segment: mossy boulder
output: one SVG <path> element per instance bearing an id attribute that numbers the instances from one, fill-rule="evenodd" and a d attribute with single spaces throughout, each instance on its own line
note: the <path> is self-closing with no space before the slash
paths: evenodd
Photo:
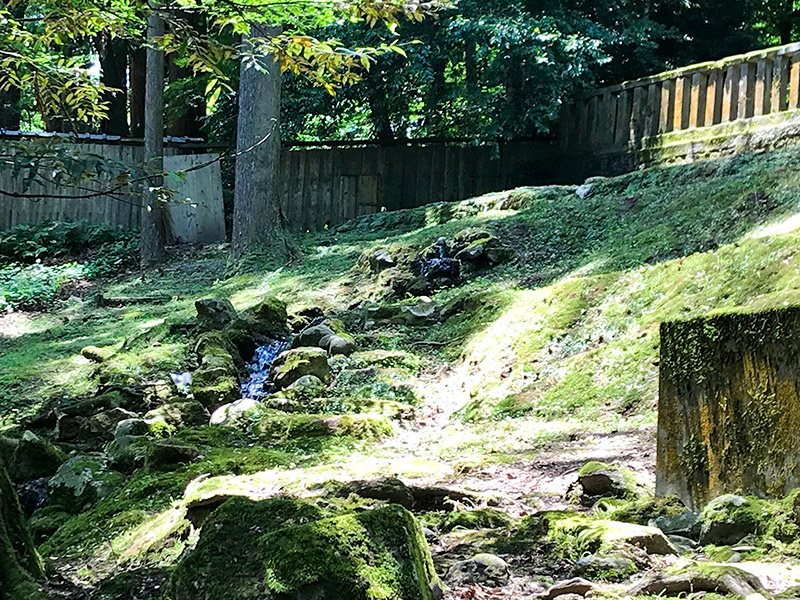
<path id="1" fill-rule="evenodd" d="M 633 499 L 648 496 L 648 491 L 646 487 L 640 480 L 636 473 L 628 469 L 596 461 L 590 461 L 580 469 L 577 481 L 571 485 L 567 493 L 569 499 L 584 506 L 592 506 L 599 500 L 603 498 L 614 498 Z"/>
<path id="2" fill-rule="evenodd" d="M 312 598 L 316 600 L 376 600 L 433 600 L 440 587 L 423 533 L 413 516 L 402 507 L 394 506 L 353 515 L 323 518 L 319 510 L 287 499 L 272 499 L 261 503 L 227 502 L 209 519 L 196 549 L 179 565 L 172 579 L 172 592 L 175 600 L 302 600 Z"/>
<path id="3" fill-rule="evenodd" d="M 145 421 L 150 424 L 156 421 L 162 421 L 176 429 L 204 424 L 208 422 L 209 416 L 208 412 L 203 404 L 196 399 L 168 403 L 161 406 L 150 411 L 145 414 Z"/>
<path id="4" fill-rule="evenodd" d="M 46 507 L 36 511 L 28 522 L 35 544 L 40 545 L 53 535 L 59 528 L 72 518 L 72 515 L 58 507 Z"/>
<path id="5" fill-rule="evenodd" d="M 658 528 L 602 519 L 594 519 L 569 513 L 545 513 L 541 518 L 546 524 L 549 537 L 569 554 L 580 556 L 587 553 L 609 553 L 627 545 L 638 547 L 650 554 L 663 555 L 678 555 L 677 549 Z"/>
<path id="6" fill-rule="evenodd" d="M 317 377 L 325 383 L 330 379 L 330 368 L 328 364 L 328 356 L 326 351 L 320 348 L 298 348 L 283 352 L 276 358 L 270 368 L 270 374 L 273 382 L 280 389 L 286 388 L 303 376 L 312 375 Z"/>
<path id="7" fill-rule="evenodd" d="M 508 515 L 499 510 L 491 508 L 462 511 L 457 511 L 447 514 L 440 525 L 440 529 L 445 532 L 449 532 L 458 529 L 478 530 L 479 529 L 492 529 L 510 526 L 514 522 Z"/>
<path id="8" fill-rule="evenodd" d="M 343 355 L 347 356 L 353 353 L 356 348 L 355 340 L 346 330 L 342 322 L 337 319 L 328 319 L 322 323 L 307 328 L 292 340 L 291 348 L 316 347 L 324 349 L 330 356 Z"/>
<path id="9" fill-rule="evenodd" d="M 339 487 L 336 493 L 339 497 L 346 497 L 353 493 L 362 498 L 378 500 L 402 506 L 410 510 L 414 507 L 414 500 L 413 491 L 400 479 L 393 477 L 385 477 L 372 480 L 349 482 Z"/>
<path id="10" fill-rule="evenodd" d="M 26 431 L 14 447 L 13 454 L 10 454 L 9 471 L 13 481 L 18 484 L 38 478 L 52 476 L 67 458 L 66 454 L 53 444 L 37 436 L 30 431 Z"/>
<path id="11" fill-rule="evenodd" d="M 81 349 L 81 355 L 88 360 L 99 364 L 104 362 L 110 358 L 115 354 L 115 347 L 99 347 L 90 345 Z"/>
<path id="12" fill-rule="evenodd" d="M 89 418 L 88 424 L 89 432 L 93 435 L 105 440 L 109 440 L 113 438 L 118 424 L 123 421 L 137 418 L 137 414 L 120 407 L 103 411 Z"/>
<path id="13" fill-rule="evenodd" d="M 194 351 L 199 361 L 202 361 L 204 357 L 209 356 L 231 357 L 233 359 L 238 358 L 238 350 L 228 334 L 220 331 L 211 331 L 201 334 L 195 343 Z"/>
<path id="14" fill-rule="evenodd" d="M 285 302 L 273 296 L 267 296 L 253 307 L 240 313 L 231 326 L 229 330 L 235 342 L 237 337 L 246 334 L 252 338 L 265 339 L 284 339 L 289 333 L 287 309 Z M 237 346 L 241 348 L 238 342 Z"/>
<path id="15" fill-rule="evenodd" d="M 240 385 L 237 378 L 232 375 L 228 375 L 223 371 L 216 369 L 211 370 L 196 371 L 195 376 L 190 388 L 194 398 L 205 407 L 209 408 L 213 408 L 223 404 L 232 402 L 240 396 Z"/>
<path id="16" fill-rule="evenodd" d="M 581 577 L 594 581 L 603 581 L 616 582 L 625 580 L 629 578 L 638 571 L 638 569 L 635 562 L 629 558 L 620 556 L 608 555 L 597 555 L 595 554 L 582 557 L 578 559 L 573 567 L 572 576 Z"/>
<path id="17" fill-rule="evenodd" d="M 201 455 L 198 449 L 192 446 L 168 440 L 159 440 L 149 445 L 146 460 L 146 467 L 152 471 L 169 471 L 178 468 L 179 466 L 193 462 Z"/>
<path id="18" fill-rule="evenodd" d="M 220 298 L 210 298 L 196 301 L 195 306 L 197 314 L 197 323 L 200 328 L 206 330 L 222 330 L 233 322 L 236 317 L 236 311 L 229 300 Z"/>
<path id="19" fill-rule="evenodd" d="M 144 465 L 145 460 L 152 442 L 149 438 L 141 436 L 123 435 L 119 435 L 106 446 L 104 453 L 110 467 L 114 470 L 122 473 L 129 474 L 138 468 Z"/>
<path id="20" fill-rule="evenodd" d="M 61 507 L 66 511 L 74 514 L 90 506 L 111 495 L 115 489 L 123 483 L 125 478 L 121 473 L 109 469 L 105 460 L 101 457 L 86 455 L 80 455 L 69 459 L 63 464 L 49 481 L 48 486 L 52 505 Z"/>
<path id="21" fill-rule="evenodd" d="M 718 497 L 711 501 L 702 512 L 700 516 L 701 527 L 700 540 L 702 544 L 729 545 L 737 543 L 747 536 L 756 533 L 761 525 L 765 525 L 769 517 L 765 509 L 765 502 L 758 499 L 729 494 Z"/>
<path id="22" fill-rule="evenodd" d="M 241 420 L 243 416 L 257 409 L 260 404 L 256 399 L 244 398 L 231 403 L 218 407 L 212 414 L 210 420 L 210 425 L 221 426 L 234 426 Z"/>
<path id="23" fill-rule="evenodd" d="M 348 396 L 366 399 L 371 398 L 377 398 L 410 404 L 414 404 L 419 400 L 416 388 L 417 379 L 407 371 L 402 369 L 374 368 L 360 369 L 344 369 L 336 377 L 331 393 L 337 396 Z"/>
<path id="24" fill-rule="evenodd" d="M 389 423 L 384 417 L 366 414 L 344 415 L 287 414 L 272 410 L 264 410 L 259 419 L 253 426 L 254 432 L 262 440 L 276 443 L 291 439 L 335 437 L 353 437 L 361 439 L 381 439 L 392 435 L 393 429 Z"/>

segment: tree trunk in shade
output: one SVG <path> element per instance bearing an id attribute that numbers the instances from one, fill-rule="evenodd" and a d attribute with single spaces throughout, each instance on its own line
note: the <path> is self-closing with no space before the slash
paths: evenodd
<path id="1" fill-rule="evenodd" d="M 163 185 L 163 148 L 164 129 L 163 125 L 164 85 L 164 52 L 154 48 L 147 48 L 147 72 L 145 110 L 145 161 L 148 169 L 158 174 L 148 180 L 149 189 L 144 191 L 143 198 L 144 205 L 141 223 L 141 237 L 140 246 L 142 267 L 146 267 L 166 262 L 166 227 L 165 212 L 155 191 Z M 160 16 L 155 12 L 148 17 L 147 35 L 149 41 L 164 35 L 164 23 Z"/>
<path id="2" fill-rule="evenodd" d="M 3 458 L 0 455 L 0 598 L 24 598 L 30 600 L 44 600 L 45 596 L 39 589 L 36 581 L 44 578 L 43 564 L 36 551 L 15 491 L 7 472 Z"/>
<path id="3" fill-rule="evenodd" d="M 239 258 L 256 251 L 269 253 L 277 258 L 285 257 L 287 251 L 277 190 L 279 177 L 281 76 L 279 68 L 271 56 L 262 57 L 264 70 L 248 67 L 243 63 L 240 70 L 238 122 L 232 245 L 234 257 Z M 247 44 L 250 36 L 266 37 L 279 35 L 281 28 L 253 25 L 251 35 L 243 37 L 243 44 Z"/>

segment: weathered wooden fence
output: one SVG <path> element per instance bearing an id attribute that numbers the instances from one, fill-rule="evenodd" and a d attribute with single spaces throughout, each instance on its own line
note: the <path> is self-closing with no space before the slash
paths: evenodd
<path id="1" fill-rule="evenodd" d="M 317 149 L 288 148 L 282 155 L 280 199 L 286 219 L 292 228 L 300 230 L 321 230 L 366 213 L 415 207 L 439 201 L 454 201 L 519 185 L 547 182 L 554 144 L 548 141 L 508 142 L 497 147 L 458 145 L 425 141 L 399 144 L 359 143 L 348 146 Z"/>
<path id="2" fill-rule="evenodd" d="M 788 45 L 727 58 L 720 61 L 695 65 L 646 78 L 592 91 L 581 96 L 563 111 L 560 126 L 560 149 L 565 152 L 579 150 L 601 152 L 616 152 L 646 148 L 653 137 L 699 128 L 742 121 L 771 114 L 793 111 L 800 107 L 800 42 Z"/>
<path id="3" fill-rule="evenodd" d="M 310 148 L 299 146 L 285 148 L 281 158 L 281 182 L 279 197 L 288 225 L 295 230 L 320 230 L 367 213 L 420 206 L 433 202 L 458 200 L 519 185 L 548 182 L 551 172 L 554 140 L 508 142 L 497 146 L 474 146 L 428 141 L 388 144 L 372 142 L 337 142 L 326 147 Z M 58 198 L 53 196 L 81 195 L 102 189 L 103 182 L 88 183 L 83 190 L 61 189 L 56 186 L 36 184 L 27 189 L 10 170 L 0 168 L 0 190 L 35 195 L 33 199 L 9 198 L 0 194 L 0 231 L 18 224 L 54 220 L 86 220 L 131 228 L 139 225 L 140 209 L 138 199 L 115 196 L 101 196 L 88 199 Z M 141 163 L 143 154 L 141 145 L 132 143 L 102 143 L 95 141 L 83 141 L 75 145 L 80 152 L 98 154 L 130 165 Z M 168 147 L 167 154 L 205 151 L 201 144 Z"/>

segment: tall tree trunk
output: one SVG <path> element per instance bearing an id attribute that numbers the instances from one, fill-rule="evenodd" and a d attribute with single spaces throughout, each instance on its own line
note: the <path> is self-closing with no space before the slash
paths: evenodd
<path id="1" fill-rule="evenodd" d="M 130 54 L 130 69 L 129 73 L 130 83 L 130 124 L 131 136 L 135 138 L 144 138 L 145 105 L 146 85 L 146 52 L 144 48 L 138 48 L 132 48 Z"/>
<path id="2" fill-rule="evenodd" d="M 287 253 L 277 189 L 279 177 L 281 76 L 279 67 L 274 61 L 272 55 L 262 57 L 264 70 L 245 66 L 244 60 L 240 68 L 239 100 L 232 242 L 233 256 L 240 258 L 250 253 L 265 251 L 277 258 L 284 258 Z M 249 36 L 243 36 L 243 43 L 247 46 L 249 37 L 268 37 L 278 35 L 282 28 L 254 25 Z"/>
<path id="3" fill-rule="evenodd" d="M 0 456 L 0 598 L 7 599 L 25 598 L 29 600 L 45 599 L 45 595 L 40 590 L 35 580 L 44 578 L 43 566 L 27 527 L 17 496 L 7 472 L 2 456 Z"/>
<path id="4" fill-rule="evenodd" d="M 141 221 L 141 240 L 140 245 L 142 266 L 146 267 L 166 262 L 166 244 L 165 213 L 158 193 L 163 184 L 163 146 L 164 129 L 163 125 L 164 85 L 164 52 L 154 47 L 147 47 L 147 75 L 145 109 L 145 160 L 147 168 L 157 173 L 148 180 L 150 190 L 144 194 L 146 199 Z M 158 13 L 154 12 L 148 17 L 147 28 L 147 38 L 151 43 L 154 39 L 164 35 L 164 23 Z"/>
<path id="5" fill-rule="evenodd" d="M 103 98 L 109 105 L 108 118 L 101 122 L 101 131 L 107 134 L 127 137 L 129 130 L 128 124 L 127 95 L 127 61 L 128 55 L 127 42 L 119 38 L 112 38 L 106 33 L 97 36 L 96 44 L 102 71 L 101 82 L 105 85 L 116 90 L 107 92 Z"/>

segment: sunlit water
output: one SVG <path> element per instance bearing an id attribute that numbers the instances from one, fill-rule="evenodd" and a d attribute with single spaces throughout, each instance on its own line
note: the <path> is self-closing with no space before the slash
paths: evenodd
<path id="1" fill-rule="evenodd" d="M 241 383 L 241 393 L 243 398 L 250 398 L 259 400 L 273 391 L 273 384 L 270 377 L 269 370 L 276 357 L 282 352 L 288 348 L 289 342 L 277 340 L 266 345 L 260 346 L 256 349 L 253 360 L 246 365 L 249 375 L 247 379 Z"/>

